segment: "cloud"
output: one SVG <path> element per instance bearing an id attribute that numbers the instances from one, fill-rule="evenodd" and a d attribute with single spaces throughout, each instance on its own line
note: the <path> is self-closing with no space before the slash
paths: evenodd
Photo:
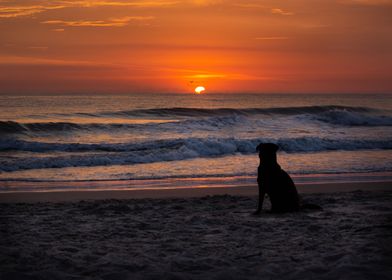
<path id="1" fill-rule="evenodd" d="M 35 14 L 42 13 L 48 11 L 57 9 L 74 8 L 106 7 L 112 6 L 113 7 L 139 7 L 141 8 L 170 6 L 178 3 L 178 1 L 140 1 L 136 2 L 120 1 L 101 1 L 97 0 L 93 1 L 92 0 L 68 1 L 35 1 L 38 3 L 34 5 L 27 5 L 14 0 L 15 1 L 7 1 L 8 5 L 0 4 L 0 18 L 13 18 L 17 17 L 30 16 Z"/>
<path id="2" fill-rule="evenodd" d="M 272 8 L 271 11 L 271 13 L 276 14 L 287 16 L 294 15 L 294 13 L 292 12 L 286 11 L 279 8 Z"/>
<path id="3" fill-rule="evenodd" d="M 84 66 L 95 65 L 101 65 L 101 64 L 94 62 L 77 60 L 77 61 L 68 60 L 54 59 L 36 57 L 22 56 L 21 56 L 0 55 L 0 65 L 66 65 L 64 66 L 71 65 L 80 65 Z"/>
<path id="4" fill-rule="evenodd" d="M 266 13 L 279 14 L 277 15 L 289 16 L 294 15 L 294 13 L 280 8 L 272 8 L 262 4 L 256 3 L 234 3 L 233 6 L 248 9 L 261 9 L 265 11 Z"/>
<path id="5" fill-rule="evenodd" d="M 37 5 L 21 6 L 15 5 L 17 6 L 4 6 L 0 5 L 0 18 L 11 18 L 18 17 L 27 16 L 39 13 L 41 13 L 48 10 L 61 9 L 66 7 L 62 5 Z"/>
<path id="6" fill-rule="evenodd" d="M 66 6 L 79 7 L 89 7 L 110 6 L 120 6 L 145 7 L 155 7 L 168 6 L 173 5 L 178 3 L 178 1 L 140 1 L 133 2 L 125 1 L 107 1 L 101 0 L 103 1 L 97 0 L 82 0 L 80 1 L 61 1 L 59 2 Z"/>
<path id="7" fill-rule="evenodd" d="M 43 24 L 49 24 L 65 26 L 76 27 L 122 27 L 127 25 L 132 21 L 146 21 L 151 20 L 155 17 L 149 16 L 130 16 L 126 17 L 118 18 L 113 18 L 106 20 L 78 20 L 74 21 L 60 20 L 51 20 L 40 22 Z"/>
<path id="8" fill-rule="evenodd" d="M 171 69 L 169 70 L 175 72 L 196 73 L 194 74 L 188 74 L 182 75 L 182 77 L 188 79 L 192 80 L 209 79 L 218 79 L 239 80 L 273 80 L 277 78 L 266 76 L 260 76 L 250 75 L 242 73 L 235 73 L 231 72 L 223 73 L 215 73 L 204 71 L 199 70 L 183 69 Z"/>
<path id="9" fill-rule="evenodd" d="M 197 74 L 193 75 L 188 75 L 184 76 L 185 78 L 192 79 L 201 79 L 218 78 L 224 78 L 228 75 L 222 74 Z"/>

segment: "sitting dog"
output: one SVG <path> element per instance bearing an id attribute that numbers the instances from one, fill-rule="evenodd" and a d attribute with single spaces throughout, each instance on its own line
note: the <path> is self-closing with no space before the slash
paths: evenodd
<path id="1" fill-rule="evenodd" d="M 281 213 L 297 211 L 300 209 L 300 201 L 298 193 L 294 183 L 290 177 L 280 166 L 277 162 L 276 152 L 279 148 L 278 146 L 272 143 L 262 143 L 257 146 L 256 150 L 259 152 L 260 164 L 258 168 L 258 176 L 257 180 L 259 188 L 259 196 L 258 207 L 255 214 L 259 214 L 261 212 L 265 195 L 267 194 L 271 202 L 271 212 L 277 213 Z"/>

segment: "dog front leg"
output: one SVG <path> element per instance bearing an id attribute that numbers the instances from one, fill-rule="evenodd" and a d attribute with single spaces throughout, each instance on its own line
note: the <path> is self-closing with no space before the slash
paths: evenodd
<path id="1" fill-rule="evenodd" d="M 265 195 L 265 192 L 260 188 L 262 187 L 259 187 L 259 191 L 258 204 L 257 210 L 253 213 L 256 215 L 257 215 L 261 213 L 263 207 L 263 203 Z"/>

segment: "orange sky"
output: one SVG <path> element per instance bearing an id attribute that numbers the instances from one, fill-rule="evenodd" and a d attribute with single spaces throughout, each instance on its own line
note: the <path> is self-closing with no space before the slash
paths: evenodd
<path id="1" fill-rule="evenodd" d="M 392 92 L 392 0 L 297 0 L 293 1 L 191 0 L 184 1 L 168 0 L 157 1 L 95 0 L 66 0 L 62 1 L 36 0 L 0 0 L 0 93 L 121 93 L 144 92 L 192 92 L 197 85 L 204 85 L 208 92 L 224 93 L 229 92 L 315 92 L 319 93 L 330 92 Z"/>

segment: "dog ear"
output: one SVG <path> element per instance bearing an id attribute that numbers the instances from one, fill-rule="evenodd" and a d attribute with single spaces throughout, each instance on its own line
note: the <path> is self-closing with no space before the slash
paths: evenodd
<path id="1" fill-rule="evenodd" d="M 275 153 L 279 150 L 279 146 L 273 143 L 261 143 L 256 147 L 256 151 L 264 153 Z"/>
<path id="2" fill-rule="evenodd" d="M 256 147 L 256 151 L 259 152 L 261 151 L 261 146 L 262 148 L 263 143 L 261 143 Z"/>

